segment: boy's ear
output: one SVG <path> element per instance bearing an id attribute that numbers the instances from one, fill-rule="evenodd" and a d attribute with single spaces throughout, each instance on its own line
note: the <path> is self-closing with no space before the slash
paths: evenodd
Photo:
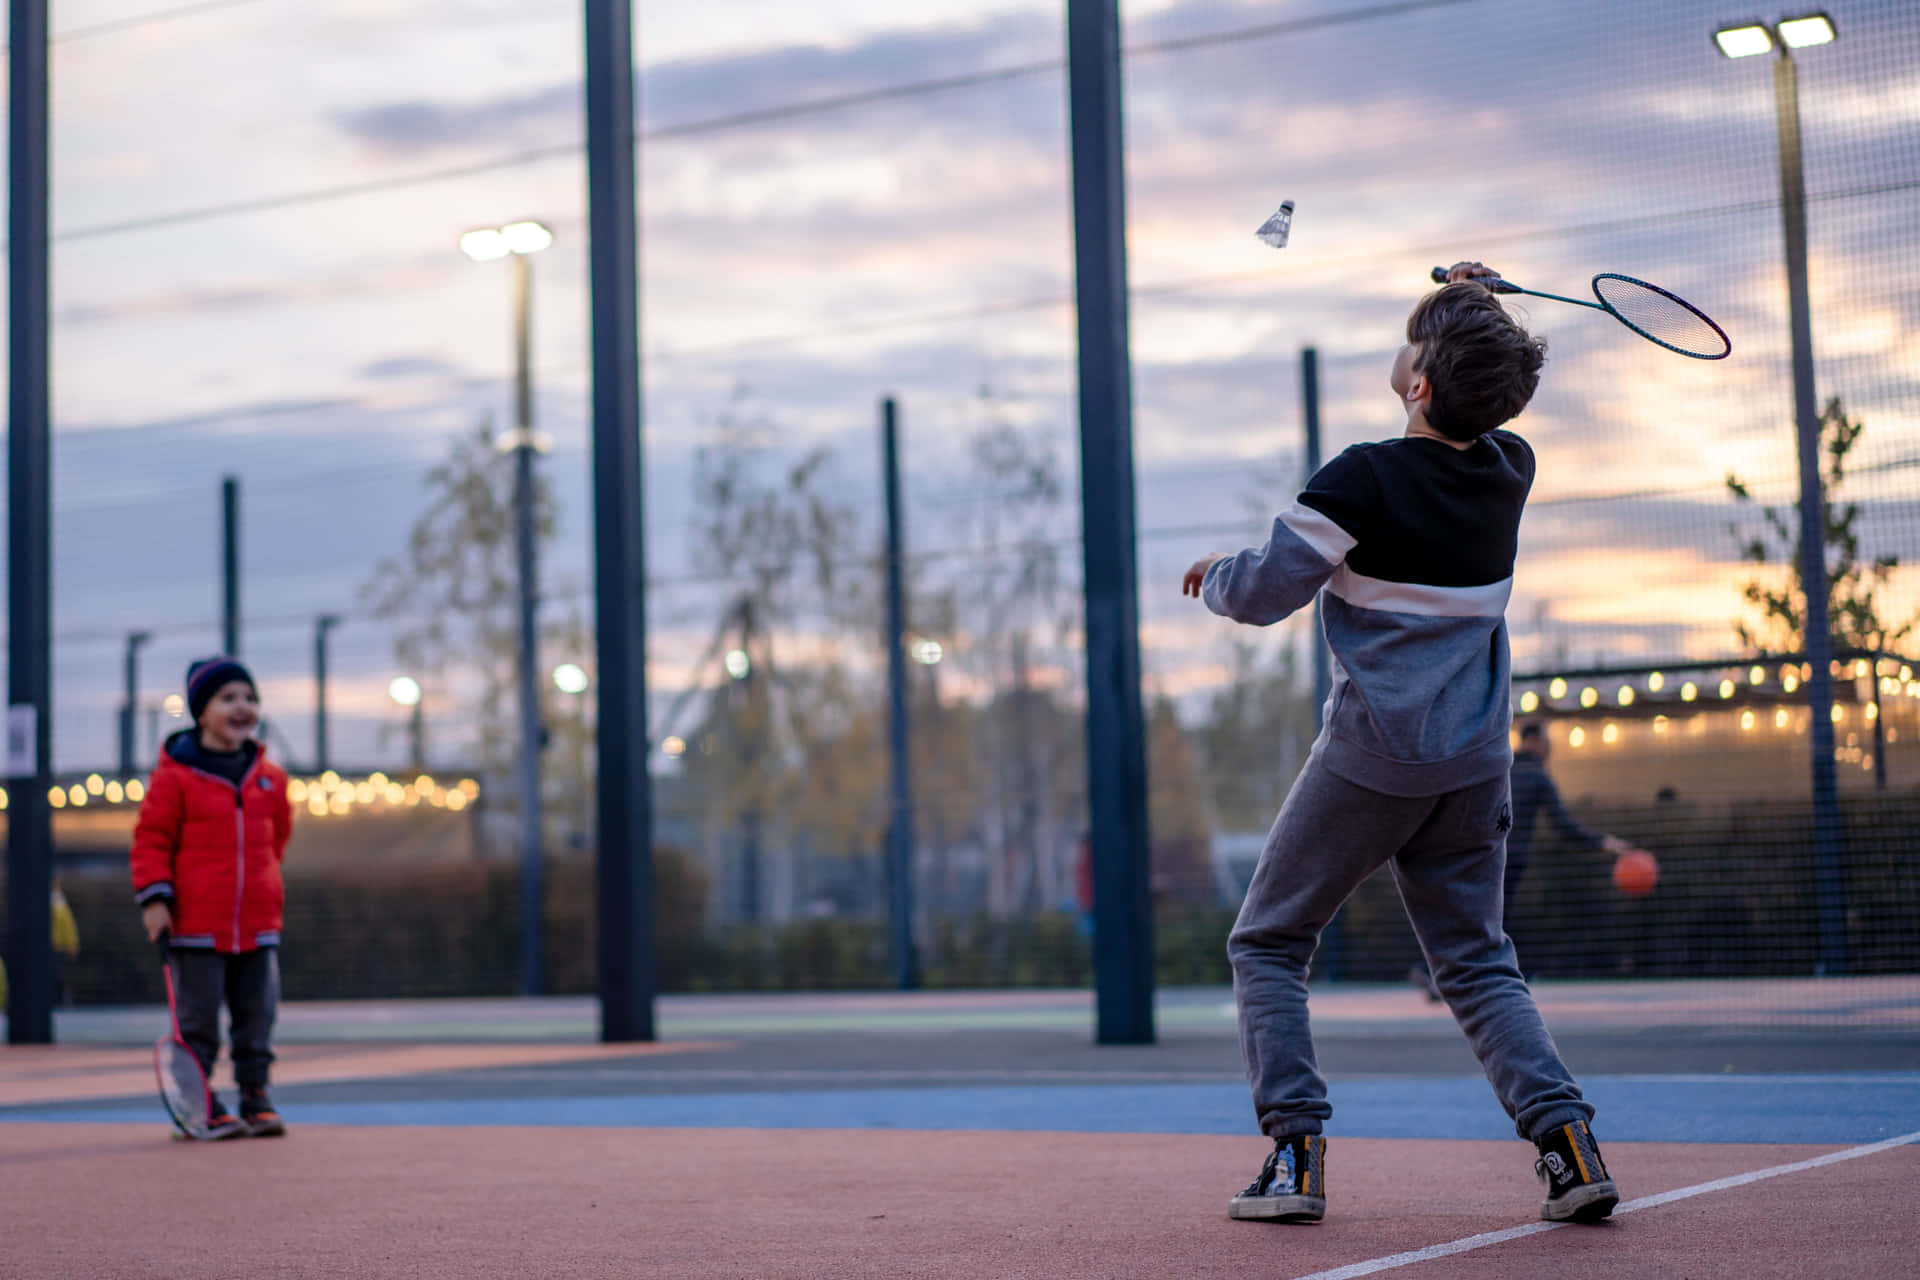
<path id="1" fill-rule="evenodd" d="M 1404 397 L 1409 405 L 1424 405 L 1431 401 L 1432 393 L 1432 384 L 1424 373 L 1415 371 L 1412 376 Z"/>

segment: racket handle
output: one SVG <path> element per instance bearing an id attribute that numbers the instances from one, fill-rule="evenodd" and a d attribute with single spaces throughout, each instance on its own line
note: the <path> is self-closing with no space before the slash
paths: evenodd
<path id="1" fill-rule="evenodd" d="M 1521 288 L 1497 276 L 1476 278 L 1473 282 L 1482 284 L 1494 293 L 1509 294 L 1524 292 Z M 1430 277 L 1435 283 L 1444 284 L 1448 282 L 1448 268 L 1436 266 L 1430 270 Z"/>
<path id="2" fill-rule="evenodd" d="M 164 928 L 155 939 L 155 945 L 163 968 L 167 967 L 170 962 L 171 941 L 170 930 Z"/>

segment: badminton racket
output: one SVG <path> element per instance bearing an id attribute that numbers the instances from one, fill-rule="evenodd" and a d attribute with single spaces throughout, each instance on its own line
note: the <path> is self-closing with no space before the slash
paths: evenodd
<path id="1" fill-rule="evenodd" d="M 209 1083 L 199 1061 L 184 1041 L 179 1028 L 175 988 L 170 961 L 170 934 L 164 930 L 156 941 L 162 961 L 171 1022 L 170 1034 L 156 1039 L 154 1051 L 155 1072 L 162 1102 L 181 1134 L 196 1140 L 205 1134 L 211 1107 Z"/>
<path id="2" fill-rule="evenodd" d="M 1644 281 L 1616 273 L 1603 273 L 1593 276 L 1591 286 L 1597 302 L 1529 289 L 1498 277 L 1481 277 L 1474 280 L 1498 294 L 1521 294 L 1549 299 L 1605 312 L 1643 338 L 1676 353 L 1699 359 L 1723 359 L 1731 353 L 1731 343 L 1723 329 L 1700 309 L 1667 290 Z M 1430 277 L 1437 283 L 1447 283 L 1447 268 L 1434 267 Z"/>

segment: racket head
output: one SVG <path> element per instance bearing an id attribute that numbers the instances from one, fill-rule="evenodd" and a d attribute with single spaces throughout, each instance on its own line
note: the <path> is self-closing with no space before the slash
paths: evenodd
<path id="1" fill-rule="evenodd" d="M 1639 279 L 1615 273 L 1600 273 L 1592 278 L 1592 291 L 1603 309 L 1640 336 L 1664 348 L 1692 358 L 1710 360 L 1724 359 L 1731 353 L 1731 342 L 1722 328 L 1697 307 L 1667 290 Z"/>
<path id="2" fill-rule="evenodd" d="M 205 1131 L 210 1111 L 210 1091 L 206 1076 L 194 1054 L 184 1043 L 172 1036 L 164 1036 L 155 1041 L 154 1054 L 155 1071 L 162 1103 L 180 1131 L 190 1137 L 198 1137 Z"/>

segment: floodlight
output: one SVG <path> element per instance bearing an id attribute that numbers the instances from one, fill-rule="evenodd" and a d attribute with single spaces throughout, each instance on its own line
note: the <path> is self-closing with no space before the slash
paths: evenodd
<path id="1" fill-rule="evenodd" d="M 1757 22 L 1751 22 L 1715 30 L 1714 39 L 1719 50 L 1725 57 L 1738 58 L 1769 53 L 1773 47 L 1772 36 L 1766 26 Z"/>
<path id="2" fill-rule="evenodd" d="M 1785 19 L 1779 22 L 1777 29 L 1780 40 L 1789 50 L 1830 43 L 1836 38 L 1836 30 L 1831 19 L 1824 11 Z"/>
<path id="3" fill-rule="evenodd" d="M 502 227 L 499 232 L 508 250 L 517 254 L 527 254 L 542 251 L 552 244 L 553 236 L 550 230 L 537 221 L 524 220 L 508 224 Z"/>
<path id="4" fill-rule="evenodd" d="M 469 258 L 477 262 L 496 260 L 513 251 L 503 231 L 499 229 L 487 228 L 466 232 L 460 239 L 460 248 Z"/>

